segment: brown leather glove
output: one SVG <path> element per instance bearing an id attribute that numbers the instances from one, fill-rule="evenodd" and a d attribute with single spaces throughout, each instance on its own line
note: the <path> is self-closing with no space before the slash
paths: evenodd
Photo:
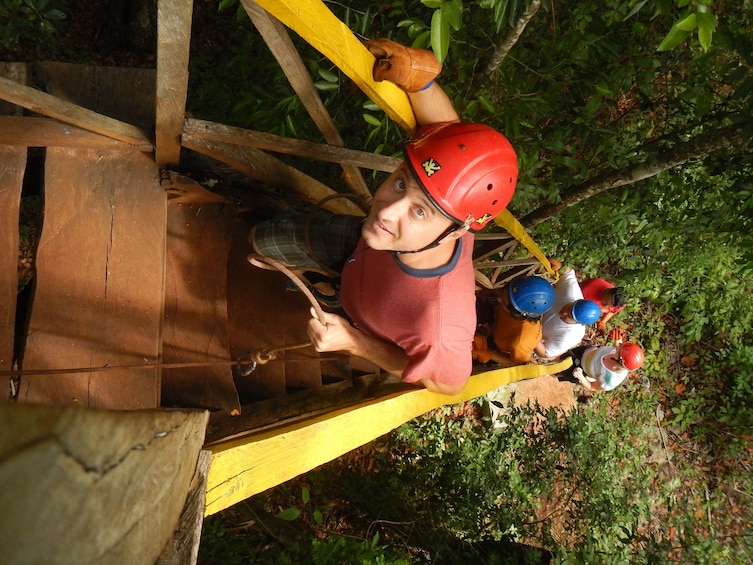
<path id="1" fill-rule="evenodd" d="M 386 80 L 395 84 L 407 92 L 418 92 L 428 85 L 442 70 L 434 55 L 431 51 L 406 47 L 387 39 L 380 38 L 366 41 L 366 46 L 376 59 L 373 69 L 373 78 L 377 83 Z"/>

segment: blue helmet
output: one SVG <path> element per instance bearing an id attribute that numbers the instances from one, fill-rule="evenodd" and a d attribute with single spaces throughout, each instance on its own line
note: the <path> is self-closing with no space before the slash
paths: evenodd
<path id="1" fill-rule="evenodd" d="M 537 318 L 548 310 L 553 304 L 555 293 L 551 284 L 546 280 L 537 276 L 519 276 L 512 280 L 508 285 L 510 302 L 515 309 L 524 316 L 531 318 Z"/>
<path id="2" fill-rule="evenodd" d="M 585 325 L 591 324 L 597 322 L 601 316 L 601 309 L 597 303 L 590 300 L 581 299 L 575 301 L 572 306 L 572 316 L 577 323 Z"/>

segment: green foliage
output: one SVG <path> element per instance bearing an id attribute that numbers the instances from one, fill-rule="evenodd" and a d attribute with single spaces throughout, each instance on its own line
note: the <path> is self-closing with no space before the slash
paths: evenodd
<path id="1" fill-rule="evenodd" d="M 504 428 L 496 430 L 451 417 L 447 410 L 439 410 L 399 428 L 393 436 L 396 450 L 405 455 L 393 464 L 389 472 L 370 479 L 371 489 L 350 493 L 362 504 L 377 512 L 385 521 L 396 520 L 413 523 L 415 528 L 409 543 L 437 556 L 461 540 L 466 544 L 477 544 L 485 541 L 510 542 L 535 539 L 549 547 L 557 547 L 551 535 L 552 527 L 567 539 L 580 540 L 603 555 L 624 559 L 631 554 L 631 545 L 640 540 L 638 525 L 649 517 L 650 494 L 646 480 L 649 470 L 642 465 L 641 457 L 646 447 L 639 444 L 641 420 L 652 417 L 649 406 L 638 391 L 632 418 L 619 421 L 609 418 L 606 403 L 600 400 L 567 418 L 553 411 L 545 411 L 531 407 L 507 408 Z M 357 477 L 350 477 L 348 482 L 354 490 L 363 485 L 353 484 Z"/>
<path id="2" fill-rule="evenodd" d="M 54 45 L 61 22 L 66 19 L 66 15 L 55 3 L 48 0 L 0 0 L 0 50 L 7 51 L 13 53 L 22 58 L 29 54 L 24 50 L 32 45 L 36 48 Z"/>
<path id="3" fill-rule="evenodd" d="M 704 51 L 708 51 L 712 43 L 712 38 L 717 26 L 717 19 L 710 11 L 711 0 L 689 2 L 689 0 L 676 0 L 677 8 L 685 8 L 667 35 L 657 47 L 657 51 L 667 51 L 676 47 L 691 35 L 693 31 L 697 32 L 698 41 Z"/>

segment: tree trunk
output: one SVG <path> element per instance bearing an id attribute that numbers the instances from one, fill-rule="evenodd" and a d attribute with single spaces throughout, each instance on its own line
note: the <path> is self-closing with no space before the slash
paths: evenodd
<path id="1" fill-rule="evenodd" d="M 567 208 L 608 190 L 638 182 L 693 159 L 707 155 L 724 148 L 747 145 L 749 141 L 744 134 L 744 128 L 751 124 L 750 123 L 735 124 L 722 128 L 703 133 L 685 142 L 679 143 L 669 150 L 645 162 L 606 173 L 569 188 L 563 193 L 560 202 L 541 206 L 520 219 L 520 223 L 527 229 L 531 229 Z"/>
<path id="2" fill-rule="evenodd" d="M 521 15 L 514 27 L 496 47 L 492 56 L 485 69 L 485 74 L 490 75 L 496 70 L 502 61 L 516 43 L 528 24 L 540 7 L 541 3 L 540 0 L 533 0 L 526 10 Z"/>

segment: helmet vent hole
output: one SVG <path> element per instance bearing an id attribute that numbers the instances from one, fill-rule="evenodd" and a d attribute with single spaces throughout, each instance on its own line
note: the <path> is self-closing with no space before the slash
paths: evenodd
<path id="1" fill-rule="evenodd" d="M 486 188 L 489 191 L 493 190 L 493 184 L 488 184 Z"/>
<path id="2" fill-rule="evenodd" d="M 458 147 L 461 151 L 466 149 L 466 145 L 464 144 L 459 144 Z"/>
<path id="3" fill-rule="evenodd" d="M 496 205 L 498 201 L 498 200 L 495 199 L 492 203 L 492 206 Z"/>

